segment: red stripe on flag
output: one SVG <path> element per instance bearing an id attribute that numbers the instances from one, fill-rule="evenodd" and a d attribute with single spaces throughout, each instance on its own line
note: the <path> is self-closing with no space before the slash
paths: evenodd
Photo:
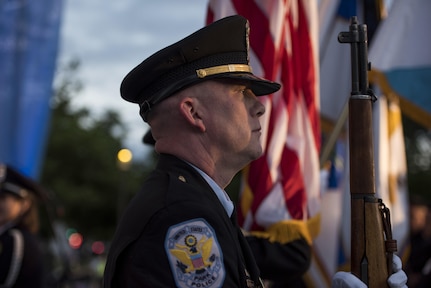
<path id="1" fill-rule="evenodd" d="M 305 187 L 300 165 L 299 160 L 295 151 L 286 148 L 283 152 L 282 157 L 280 164 L 281 172 L 283 176 L 281 180 L 283 189 L 286 206 L 292 218 L 301 220 L 304 216 L 304 209 L 306 206 L 306 194 Z"/>
<path id="2" fill-rule="evenodd" d="M 214 16 L 214 12 L 213 14 L 212 8 L 211 10 L 209 6 L 207 10 L 206 23 L 207 25 L 215 21 Z"/>
<path id="3" fill-rule="evenodd" d="M 268 187 L 271 188 L 273 184 L 273 182 L 270 176 L 267 163 L 265 157 L 261 157 L 256 160 L 250 165 L 248 183 L 250 187 L 254 193 L 254 197 L 252 207 L 253 214 L 257 209 L 266 196 L 265 193 L 255 193 L 257 191 L 268 192 Z"/>
<path id="4" fill-rule="evenodd" d="M 312 125 L 312 129 L 314 136 L 316 150 L 320 151 L 320 120 L 318 110 L 316 106 L 317 103 L 316 98 L 316 94 L 314 89 L 317 82 L 315 70 L 319 68 L 314 66 L 316 65 L 313 58 L 313 47 L 309 33 L 310 27 L 301 1 L 299 7 L 300 15 L 299 19 L 300 21 L 299 26 L 295 36 L 296 38 L 300 39 L 298 49 L 292 53 L 295 54 L 301 55 L 301 57 L 294 57 L 300 62 L 296 67 L 300 72 L 300 82 L 298 83 L 300 88 L 303 92 L 303 96 L 305 100 L 306 107 L 308 108 L 308 119 Z"/>

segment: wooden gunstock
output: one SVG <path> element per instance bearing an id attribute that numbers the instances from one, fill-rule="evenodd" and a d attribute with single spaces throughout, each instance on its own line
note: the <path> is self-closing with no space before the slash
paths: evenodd
<path id="1" fill-rule="evenodd" d="M 351 272 L 359 278 L 370 287 L 387 287 L 388 272 L 386 258 L 385 243 L 382 220 L 378 199 L 374 197 L 375 193 L 375 183 L 372 130 L 372 102 L 371 97 L 366 98 L 360 95 L 358 99 L 353 95 L 349 101 L 349 138 L 350 160 L 350 182 L 351 204 Z"/>

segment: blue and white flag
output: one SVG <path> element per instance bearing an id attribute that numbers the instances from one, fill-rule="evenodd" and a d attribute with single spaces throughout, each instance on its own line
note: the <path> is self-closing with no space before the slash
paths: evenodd
<path id="1" fill-rule="evenodd" d="M 382 21 L 377 30 L 369 49 L 369 56 L 374 74 L 370 74 L 370 80 L 379 86 L 384 93 L 397 94 L 400 98 L 400 107 L 403 113 L 426 127 L 431 127 L 431 99 L 430 95 L 431 81 L 431 39 L 429 29 L 429 14 L 431 10 L 431 0 L 411 0 L 409 1 L 394 1 L 388 17 Z"/>
<path id="2" fill-rule="evenodd" d="M 385 95 L 380 95 L 373 111 L 374 150 L 376 166 L 376 191 L 377 197 L 382 199 L 384 204 L 390 209 L 393 235 L 393 239 L 397 240 L 398 249 L 397 254 L 401 257 L 406 256 L 406 250 L 409 244 L 409 203 L 407 179 L 407 167 L 406 154 L 403 129 L 401 118 L 401 111 L 397 99 L 388 99 Z"/>
<path id="3" fill-rule="evenodd" d="M 50 109 L 49 102 L 53 94 L 53 80 L 57 57 L 59 33 L 62 5 L 62 0 L 41 0 L 37 1 L 25 0 L 5 0 L 0 2 L 0 140 L 0 161 L 13 166 L 29 177 L 37 178 L 41 164 L 45 145 L 50 115 Z"/>

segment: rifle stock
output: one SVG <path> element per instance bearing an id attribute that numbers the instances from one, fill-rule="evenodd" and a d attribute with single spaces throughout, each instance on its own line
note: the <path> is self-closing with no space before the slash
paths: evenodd
<path id="1" fill-rule="evenodd" d="M 396 241 L 392 239 L 389 212 L 381 200 L 375 197 L 375 182 L 372 128 L 372 104 L 376 99 L 368 83 L 368 71 L 370 67 L 367 54 L 367 26 L 363 24 L 358 24 L 357 17 L 353 16 L 351 20 L 348 32 L 340 32 L 337 39 L 341 43 L 349 43 L 351 47 L 352 89 L 349 101 L 349 140 L 350 174 L 351 216 L 351 272 L 359 278 L 370 287 L 388 287 L 387 278 L 391 274 L 392 256 L 396 249 Z"/>

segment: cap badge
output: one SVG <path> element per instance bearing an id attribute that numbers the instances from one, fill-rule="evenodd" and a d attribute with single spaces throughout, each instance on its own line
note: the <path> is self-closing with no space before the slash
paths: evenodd
<path id="1" fill-rule="evenodd" d="M 247 19 L 245 28 L 246 36 L 245 38 L 246 42 L 246 49 L 247 59 L 247 63 L 251 62 L 250 61 L 249 52 L 250 46 L 249 42 L 250 28 L 249 22 Z"/>

